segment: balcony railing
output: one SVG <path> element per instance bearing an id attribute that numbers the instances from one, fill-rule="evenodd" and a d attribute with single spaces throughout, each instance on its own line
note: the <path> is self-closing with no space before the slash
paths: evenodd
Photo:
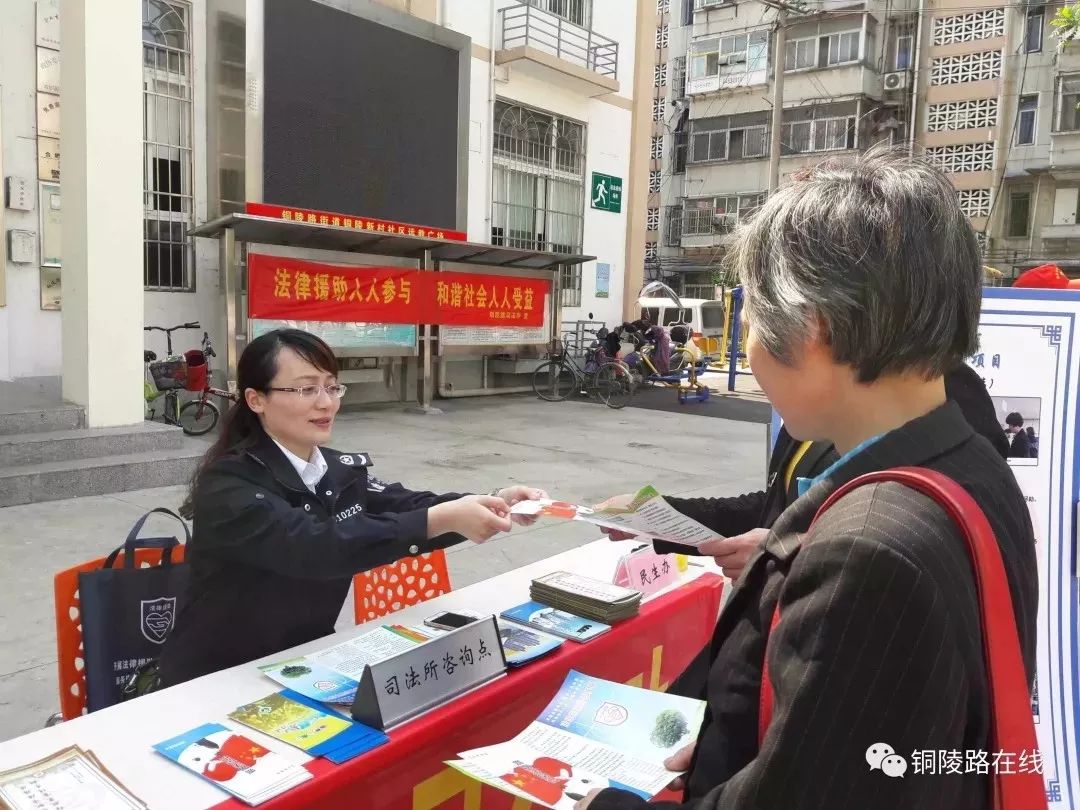
<path id="1" fill-rule="evenodd" d="M 520 47 L 532 47 L 612 79 L 616 78 L 618 59 L 618 43 L 608 38 L 570 22 L 556 15 L 529 5 L 518 5 L 502 9 L 502 49 L 507 50 Z"/>

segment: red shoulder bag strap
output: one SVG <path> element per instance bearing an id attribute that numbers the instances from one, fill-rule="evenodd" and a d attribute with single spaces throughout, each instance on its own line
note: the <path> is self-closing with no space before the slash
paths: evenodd
<path id="1" fill-rule="evenodd" d="M 928 469 L 911 467 L 890 469 L 861 476 L 836 490 L 818 511 L 815 521 L 838 500 L 853 490 L 867 484 L 890 482 L 900 483 L 935 500 L 960 528 L 968 547 L 974 572 L 983 630 L 983 644 L 991 705 L 990 749 L 1016 753 L 1037 751 L 1038 743 L 1030 707 L 1030 693 L 1022 658 L 1010 591 L 997 541 L 990 525 L 977 503 L 961 486 L 944 474 Z M 1037 773 L 992 774 L 991 807 L 997 810 L 1039 810 L 1048 806 L 1042 776 Z M 762 676 L 759 713 L 759 748 L 764 739 L 773 713 L 773 693 L 766 655 Z M 780 618 L 779 605 L 773 615 L 770 631 L 776 627 Z"/>

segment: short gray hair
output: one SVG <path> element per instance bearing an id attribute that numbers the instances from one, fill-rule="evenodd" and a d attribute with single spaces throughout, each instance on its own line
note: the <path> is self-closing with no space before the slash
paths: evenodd
<path id="1" fill-rule="evenodd" d="M 981 258 L 975 235 L 960 208 L 957 193 L 943 174 L 929 163 L 889 149 L 876 148 L 849 160 L 824 162 L 773 195 L 752 219 L 738 228 L 727 256 L 745 288 L 747 314 L 756 336 L 772 355 L 790 364 L 798 340 L 818 318 L 824 324 L 834 360 L 854 367 L 860 382 L 871 382 L 883 375 L 916 371 L 930 378 L 944 373 L 977 350 L 983 275 Z"/>

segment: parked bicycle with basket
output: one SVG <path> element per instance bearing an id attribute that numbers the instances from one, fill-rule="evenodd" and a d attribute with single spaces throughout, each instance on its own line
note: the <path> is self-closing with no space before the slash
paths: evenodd
<path id="1" fill-rule="evenodd" d="M 220 410 L 210 397 L 221 398 L 232 404 L 238 401 L 239 396 L 227 390 L 211 386 L 210 358 L 216 357 L 209 335 L 204 331 L 200 350 L 192 350 L 185 353 L 188 369 L 187 390 L 198 393 L 199 397 L 186 403 L 180 408 L 179 417 L 180 424 L 186 434 L 195 436 L 203 435 L 214 429 L 220 417 Z"/>
<path id="2" fill-rule="evenodd" d="M 144 382 L 144 397 L 146 402 L 147 418 L 153 421 L 158 415 L 158 400 L 163 400 L 161 418 L 167 423 L 180 427 L 180 406 L 179 391 L 186 388 L 188 375 L 187 363 L 183 357 L 173 353 L 172 333 L 176 331 L 202 328 L 198 322 L 189 322 L 172 327 L 144 326 L 144 332 L 162 331 L 166 337 L 166 357 L 160 361 L 153 350 L 144 350 L 144 360 L 147 370 Z"/>
<path id="3" fill-rule="evenodd" d="M 202 326 L 197 322 L 191 322 L 168 328 L 153 326 L 143 327 L 146 332 L 160 331 L 166 334 L 167 357 L 159 361 L 155 352 L 144 350 L 144 361 L 147 367 L 147 378 L 144 382 L 144 394 L 147 405 L 147 419 L 154 420 L 158 414 L 157 401 L 162 400 L 161 418 L 167 423 L 181 428 L 188 435 L 196 436 L 205 434 L 214 428 L 220 416 L 219 409 L 208 397 L 214 396 L 234 401 L 237 397 L 226 390 L 210 387 L 209 358 L 216 356 L 207 333 L 203 335 L 202 349 L 189 350 L 181 356 L 173 352 L 172 333 L 179 330 L 198 330 Z M 181 405 L 179 394 L 182 389 L 196 393 L 200 396 Z"/>

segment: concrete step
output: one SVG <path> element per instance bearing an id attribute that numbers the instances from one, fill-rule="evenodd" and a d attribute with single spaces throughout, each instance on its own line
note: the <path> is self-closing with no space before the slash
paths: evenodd
<path id="1" fill-rule="evenodd" d="M 188 440 L 181 449 L 161 450 L 97 458 L 56 461 L 0 469 L 0 507 L 184 484 L 188 483 L 208 445 L 204 442 Z"/>
<path id="2" fill-rule="evenodd" d="M 180 428 L 154 422 L 146 422 L 126 427 L 52 431 L 0 436 L 0 469 L 13 466 L 131 454 L 161 450 L 179 450 L 184 446 L 185 436 Z"/>
<path id="3" fill-rule="evenodd" d="M 85 427 L 86 423 L 84 409 L 74 405 L 57 405 L 45 407 L 0 408 L 0 436 L 15 436 L 30 433 L 39 433 L 53 431 L 77 430 Z"/>

